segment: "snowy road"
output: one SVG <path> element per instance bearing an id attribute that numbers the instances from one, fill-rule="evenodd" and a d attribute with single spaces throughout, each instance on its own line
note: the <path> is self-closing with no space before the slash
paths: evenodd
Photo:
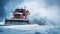
<path id="1" fill-rule="evenodd" d="M 32 25 L 17 25 L 5 26 L 0 26 L 0 34 L 59 34 L 60 32 L 60 27 L 58 26 L 47 26 L 43 25 L 45 26 L 41 25 L 34 24 Z"/>

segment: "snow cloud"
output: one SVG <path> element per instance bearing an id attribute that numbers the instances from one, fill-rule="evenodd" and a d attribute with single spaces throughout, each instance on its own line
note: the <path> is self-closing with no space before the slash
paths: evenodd
<path id="1" fill-rule="evenodd" d="M 12 0 L 10 1 L 4 5 L 5 12 L 7 13 L 7 17 L 10 16 L 11 18 L 12 14 L 11 10 L 13 10 L 18 7 L 20 8 L 26 6 L 26 10 L 27 8 L 30 12 L 30 17 L 28 18 L 32 19 L 38 19 L 36 20 L 41 21 L 39 20 L 40 18 L 41 17 L 47 20 L 48 18 L 49 21 L 54 23 L 58 25 L 59 23 L 60 25 L 60 15 L 59 17 L 60 13 L 60 3 L 59 5 L 60 1 L 60 0 Z M 34 17 L 35 18 L 33 18 L 33 17 Z M 32 21 L 33 21 L 34 20 L 32 20 Z"/>

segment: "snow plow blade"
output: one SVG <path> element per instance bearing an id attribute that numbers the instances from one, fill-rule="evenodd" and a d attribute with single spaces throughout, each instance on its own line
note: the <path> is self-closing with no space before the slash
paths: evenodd
<path id="1" fill-rule="evenodd" d="M 8 24 L 13 25 L 20 25 L 29 24 L 29 21 L 26 19 L 12 19 L 8 20 L 5 20 L 5 25 L 10 25 Z"/>

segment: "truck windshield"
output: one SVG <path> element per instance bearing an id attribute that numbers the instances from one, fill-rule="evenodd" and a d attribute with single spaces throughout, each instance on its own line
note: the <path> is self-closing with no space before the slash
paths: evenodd
<path id="1" fill-rule="evenodd" d="M 16 9 L 16 12 L 23 13 L 24 13 L 25 10 L 23 9 Z"/>

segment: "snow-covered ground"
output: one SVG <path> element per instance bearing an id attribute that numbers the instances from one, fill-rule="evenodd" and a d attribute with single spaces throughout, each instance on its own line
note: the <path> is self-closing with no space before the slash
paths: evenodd
<path id="1" fill-rule="evenodd" d="M 60 34 L 60 27 L 58 26 L 53 26 L 41 25 L 33 24 L 29 24 L 31 25 L 16 25 L 4 26 L 0 26 L 0 34 Z"/>

